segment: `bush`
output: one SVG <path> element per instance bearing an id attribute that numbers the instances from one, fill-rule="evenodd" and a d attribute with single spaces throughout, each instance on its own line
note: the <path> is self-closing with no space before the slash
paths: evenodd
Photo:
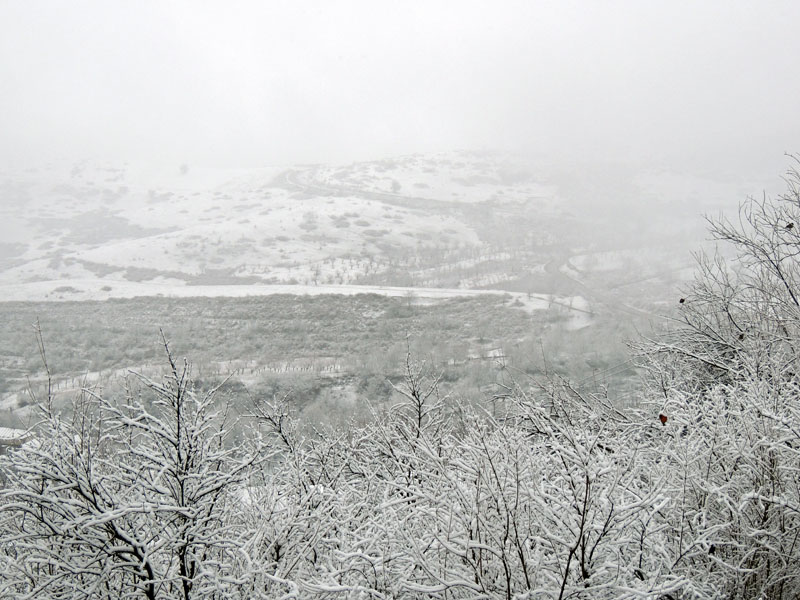
<path id="1" fill-rule="evenodd" d="M 0 561 L 4 575 L 0 583 L 0 597 L 44 596 L 51 598 L 151 598 L 250 597 L 237 580 L 241 547 L 247 537 L 230 512 L 235 506 L 235 495 L 261 457 L 257 448 L 226 444 L 224 416 L 213 411 L 213 391 L 201 397 L 194 393 L 186 365 L 177 366 L 165 342 L 170 372 L 162 382 L 141 379 L 145 389 L 128 388 L 129 394 L 116 403 L 85 391 L 72 407 L 71 417 L 56 413 L 49 397 L 41 406 L 41 420 L 34 430 L 36 440 L 10 453 L 2 465 L 6 483 L 0 506 Z"/>

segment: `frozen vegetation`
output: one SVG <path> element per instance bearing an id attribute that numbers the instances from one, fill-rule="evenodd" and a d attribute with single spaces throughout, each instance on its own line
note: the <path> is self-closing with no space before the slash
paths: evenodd
<path id="1" fill-rule="evenodd" d="M 602 389 L 581 387 L 547 370 L 538 378 L 513 370 L 494 386 L 489 402 L 466 402 L 451 390 L 437 365 L 408 345 L 391 386 L 393 404 L 375 404 L 369 416 L 334 428 L 308 429 L 298 421 L 292 395 L 197 383 L 164 337 L 165 371 L 131 373 L 117 391 L 85 386 L 66 408 L 56 404 L 49 374 L 38 392 L 32 441 L 4 455 L 0 519 L 0 596 L 11 598 L 369 598 L 528 599 L 537 598 L 788 599 L 800 596 L 800 478 L 800 412 L 797 356 L 800 336 L 800 175 L 792 171 L 783 197 L 743 203 L 739 220 L 714 220 L 710 231 L 734 258 L 702 257 L 684 297 L 674 298 L 669 325 L 632 348 L 644 382 L 632 405 L 613 403 Z M 576 277 L 592 267 L 590 258 L 578 258 L 566 277 Z M 629 260 L 623 253 L 596 256 L 597 261 Z M 47 344 L 39 336 L 41 360 L 47 365 Z M 386 167 L 387 177 L 397 180 L 399 167 Z M 591 299 L 598 305 L 612 302 L 606 294 Z M 376 193 L 402 195 L 402 187 Z"/>

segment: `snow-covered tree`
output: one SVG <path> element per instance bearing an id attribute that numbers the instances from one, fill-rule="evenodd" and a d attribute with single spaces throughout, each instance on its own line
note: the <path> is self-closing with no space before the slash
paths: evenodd
<path id="1" fill-rule="evenodd" d="M 238 598 L 242 575 L 238 566 L 246 562 L 240 555 L 247 533 L 230 514 L 237 509 L 235 492 L 260 456 L 259 449 L 227 443 L 226 415 L 215 406 L 215 389 L 201 395 L 193 389 L 187 363 L 177 364 L 164 341 L 170 371 L 160 382 L 140 377 L 132 379 L 122 400 L 112 400 L 85 390 L 67 415 L 54 410 L 49 398 L 41 406 L 41 419 L 35 429 L 35 441 L 9 454 L 3 465 L 6 484 L 0 496 L 0 559 L 2 563 L 1 597 L 88 598 Z"/>
<path id="2" fill-rule="evenodd" d="M 800 334 L 800 174 L 793 168 L 786 177 L 787 192 L 777 198 L 749 199 L 740 209 L 738 223 L 723 219 L 711 222 L 711 233 L 723 246 L 721 255 L 701 257 L 694 284 L 680 301 L 681 318 L 677 327 L 639 347 L 646 363 L 651 386 L 652 418 L 661 413 L 666 419 L 660 441 L 651 450 L 671 472 L 670 495 L 672 501 L 667 520 L 673 572 L 688 581 L 683 593 L 708 598 L 720 593 L 731 598 L 796 598 L 800 592 L 800 480 L 797 475 L 800 464 L 800 384 L 798 358 Z"/>

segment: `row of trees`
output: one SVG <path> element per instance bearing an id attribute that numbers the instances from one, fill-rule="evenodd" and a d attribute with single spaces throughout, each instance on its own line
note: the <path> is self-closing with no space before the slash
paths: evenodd
<path id="1" fill-rule="evenodd" d="M 787 194 L 774 201 L 751 201 L 743 207 L 739 223 L 714 222 L 712 232 L 739 252 L 733 265 L 716 258 L 701 260 L 697 282 L 680 303 L 681 321 L 662 337 L 636 345 L 649 387 L 638 409 L 621 411 L 602 396 L 579 393 L 565 381 L 513 382 L 496 395 L 494 416 L 466 407 L 441 392 L 439 378 L 409 357 L 403 382 L 395 388 L 401 403 L 364 425 L 304 438 L 293 419 L 288 398 L 246 398 L 248 433 L 230 437 L 232 412 L 217 390 L 201 393 L 193 389 L 188 366 L 175 360 L 165 342 L 169 370 L 162 381 L 135 377 L 120 400 L 85 391 L 68 414 L 59 414 L 44 397 L 36 441 L 4 458 L 5 485 L 0 498 L 0 598 L 440 598 L 445 599 L 620 598 L 796 598 L 800 592 L 800 416 L 796 359 L 799 321 L 800 175 L 792 172 Z"/>

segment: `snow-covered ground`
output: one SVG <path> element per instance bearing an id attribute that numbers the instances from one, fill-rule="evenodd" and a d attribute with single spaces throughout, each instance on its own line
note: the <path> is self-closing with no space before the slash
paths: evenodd
<path id="1" fill-rule="evenodd" d="M 454 216 L 429 213 L 353 195 L 308 196 L 273 184 L 278 170 L 254 170 L 246 172 L 152 173 L 130 167 L 113 168 L 82 165 L 70 169 L 53 169 L 0 177 L 0 220 L 4 241 L 0 246 L 0 283 L 8 284 L 50 279 L 105 278 L 120 279 L 128 269 L 136 270 L 128 279 L 191 276 L 223 270 L 229 275 L 280 283 L 327 281 L 346 284 L 365 274 L 364 261 L 372 263 L 389 249 L 396 254 L 412 254 L 422 245 L 442 247 L 474 246 L 481 242 L 475 230 Z"/>
<path id="2" fill-rule="evenodd" d="M 503 297 L 511 304 L 531 310 L 547 309 L 553 302 L 565 307 L 575 306 L 576 310 L 586 310 L 579 297 L 565 297 L 492 290 L 433 288 L 361 285 L 192 285 L 166 280 L 142 282 L 118 281 L 108 281 L 92 279 L 75 279 L 70 281 L 56 280 L 5 285 L 0 288 L 4 301 L 74 301 L 155 296 L 172 297 L 241 297 L 283 294 L 306 295 L 345 295 L 374 294 L 391 297 L 404 297 L 413 300 L 433 300 L 463 297 L 496 296 Z"/>
<path id="3" fill-rule="evenodd" d="M 317 168 L 313 175 L 315 181 L 335 187 L 354 188 L 406 197 L 432 198 L 441 201 L 461 203 L 475 203 L 488 202 L 501 203 L 536 202 L 540 210 L 552 211 L 560 208 L 561 201 L 558 197 L 556 187 L 537 180 L 529 171 L 504 160 L 469 152 L 454 152 L 422 156 L 407 156 L 378 161 L 357 163 L 344 166 L 329 166 Z"/>
<path id="4" fill-rule="evenodd" d="M 187 296 L 280 293 L 407 293 L 408 287 L 351 287 L 358 282 L 449 288 L 438 292 L 415 289 L 416 296 L 465 295 L 470 288 L 507 287 L 521 272 L 549 277 L 545 267 L 556 256 L 572 255 L 561 267 L 562 273 L 580 281 L 593 273 L 615 275 L 617 282 L 651 277 L 666 256 L 657 239 L 645 234 L 634 249 L 628 238 L 593 240 L 596 223 L 568 202 L 557 185 L 542 172 L 511 159 L 464 151 L 341 165 L 225 170 L 176 165 L 155 168 L 130 164 L 81 163 L 16 172 L 0 171 L 0 300 L 74 300 L 151 295 Z M 680 232 L 689 219 L 701 231 L 700 207 L 721 206 L 724 198 L 733 205 L 753 190 L 743 183 L 721 184 L 705 179 L 655 171 L 636 175 L 632 185 L 655 210 L 671 209 L 655 220 L 661 229 Z M 551 290 L 532 288 L 537 294 L 519 300 L 529 308 L 548 306 L 535 300 Z M 678 270 L 686 265 L 669 263 L 663 269 Z"/>

